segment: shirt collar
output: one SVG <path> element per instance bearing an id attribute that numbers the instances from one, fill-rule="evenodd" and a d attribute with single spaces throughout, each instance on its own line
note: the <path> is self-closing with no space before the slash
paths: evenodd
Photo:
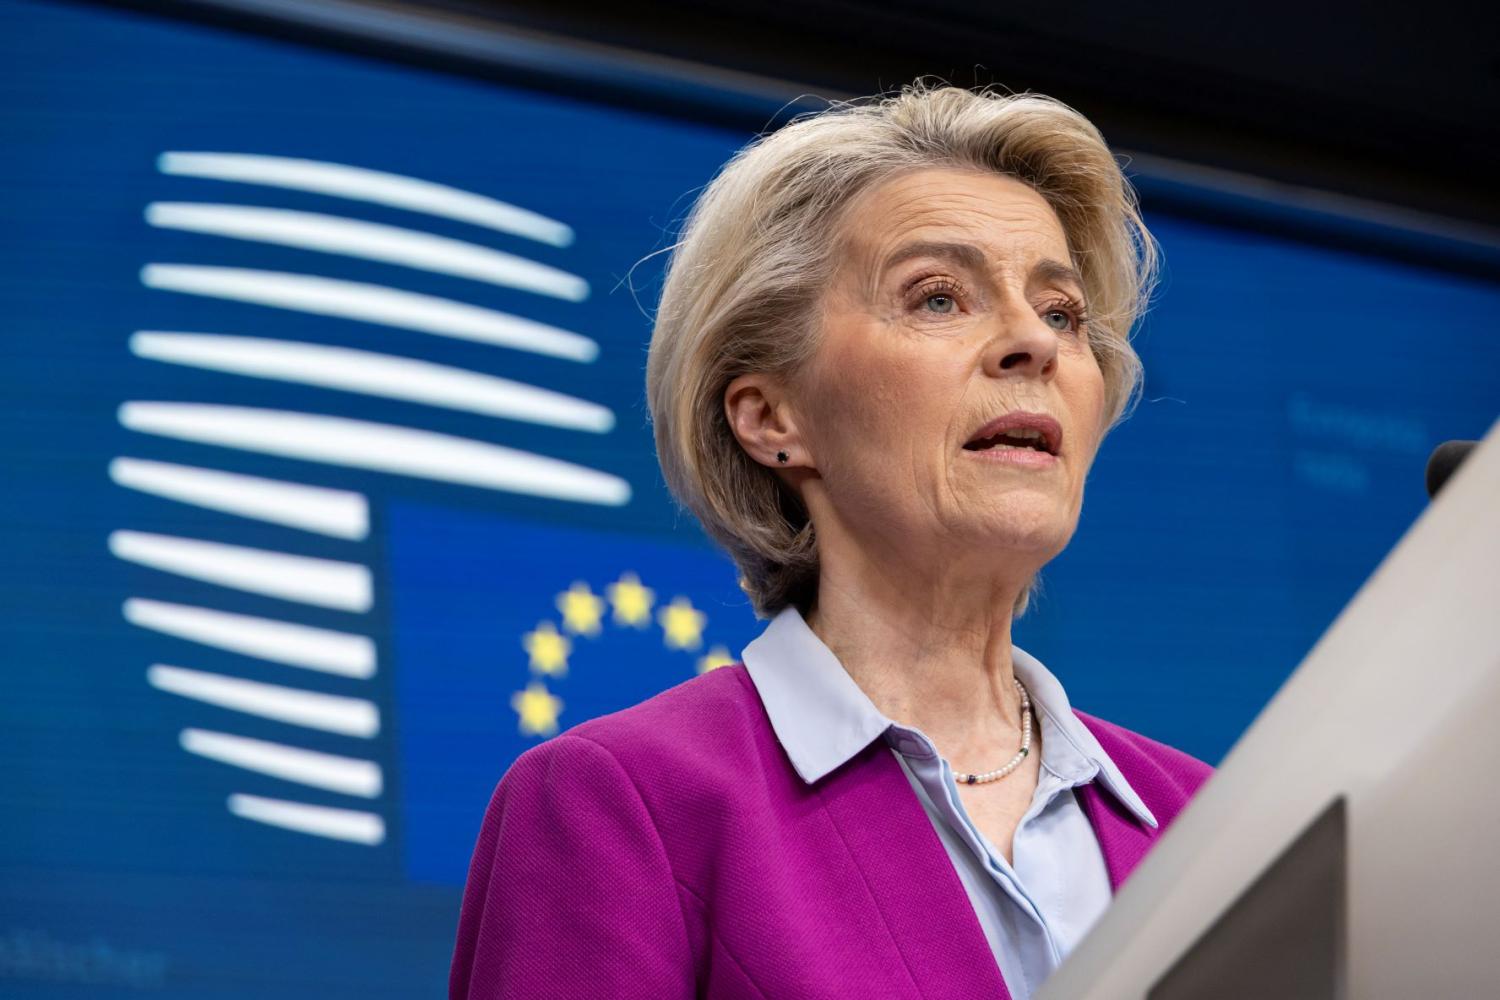
<path id="1" fill-rule="evenodd" d="M 793 606 L 777 614 L 761 634 L 744 649 L 742 658 L 780 742 L 801 778 L 810 784 L 836 769 L 897 723 L 882 714 Z M 1094 772 L 1113 795 L 1145 823 L 1155 828 L 1157 821 L 1088 728 L 1074 714 L 1060 681 L 1034 656 L 1012 646 L 1013 670 L 1027 689 L 1039 722 L 1048 726 L 1045 737 L 1062 736 L 1061 746 L 1055 738 L 1043 740 L 1043 763 L 1065 772 L 1081 768 Z"/>

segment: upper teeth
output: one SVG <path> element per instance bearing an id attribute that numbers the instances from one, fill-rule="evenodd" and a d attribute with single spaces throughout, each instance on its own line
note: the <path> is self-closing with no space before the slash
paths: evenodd
<path id="1" fill-rule="evenodd" d="M 1019 428 L 1017 429 L 1011 429 L 1001 432 L 1002 435 L 1007 436 L 1028 438 L 1035 439 L 1041 439 L 1045 436 L 1039 430 L 1032 428 Z"/>

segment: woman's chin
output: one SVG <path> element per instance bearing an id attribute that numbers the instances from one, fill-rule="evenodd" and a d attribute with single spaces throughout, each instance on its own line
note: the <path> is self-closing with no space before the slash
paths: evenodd
<path id="1" fill-rule="evenodd" d="M 1044 562 L 1056 556 L 1068 545 L 1078 522 L 1071 512 L 1059 511 L 1056 502 L 1031 504 L 1023 503 L 1006 504 L 1005 509 L 974 518 L 961 534 L 971 549 L 998 557 L 1024 554 Z"/>

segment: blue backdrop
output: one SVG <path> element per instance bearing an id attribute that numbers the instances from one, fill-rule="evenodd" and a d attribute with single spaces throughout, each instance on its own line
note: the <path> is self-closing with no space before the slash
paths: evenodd
<path id="1" fill-rule="evenodd" d="M 0 608 L 0 994 L 7 996 L 442 996 L 466 860 L 490 790 L 519 751 L 582 719 L 623 707 L 733 658 L 758 629 L 728 564 L 668 502 L 655 466 L 641 390 L 656 258 L 690 199 L 746 134 L 104 9 L 16 1 L 0 8 L 0 311 L 5 327 L 0 356 Z M 1148 211 L 1169 263 L 1159 305 L 1140 331 L 1146 400 L 1100 453 L 1076 541 L 1044 574 L 1045 594 L 1016 630 L 1017 641 L 1062 676 L 1077 705 L 1217 762 L 1423 506 L 1422 461 L 1439 440 L 1483 435 L 1500 403 L 1499 289 L 1489 283 Z"/>

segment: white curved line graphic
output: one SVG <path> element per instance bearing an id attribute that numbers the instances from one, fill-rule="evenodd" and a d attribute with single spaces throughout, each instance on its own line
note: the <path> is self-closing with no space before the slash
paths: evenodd
<path id="1" fill-rule="evenodd" d="M 302 748 L 220 732 L 189 728 L 181 731 L 180 744 L 187 752 L 230 765 L 285 780 L 340 793 L 370 798 L 379 797 L 383 785 L 380 767 L 372 761 L 313 751 Z"/>
<path id="2" fill-rule="evenodd" d="M 629 483 L 619 477 L 568 462 L 487 443 L 422 430 L 325 415 L 224 405 L 131 401 L 119 407 L 119 421 L 129 429 L 173 438 L 528 495 L 614 506 L 626 504 L 632 495 Z"/>
<path id="3" fill-rule="evenodd" d="M 157 163 L 161 173 L 267 185 L 371 202 L 466 222 L 565 248 L 575 240 L 572 228 L 563 223 L 504 202 L 446 185 L 402 175 L 331 162 L 257 154 L 170 151 L 160 154 Z"/>
<path id="4" fill-rule="evenodd" d="M 614 415 L 607 407 L 561 393 L 481 373 L 420 360 L 327 345 L 228 335 L 140 331 L 130 337 L 129 348 L 136 356 L 176 364 L 354 392 L 550 426 L 603 433 L 613 429 Z"/>
<path id="5" fill-rule="evenodd" d="M 589 296 L 589 285 L 583 278 L 549 265 L 472 243 L 398 227 L 317 213 L 247 205 L 171 202 L 153 202 L 146 207 L 146 221 L 156 227 L 182 230 L 362 258 L 475 280 L 577 302 Z"/>
<path id="6" fill-rule="evenodd" d="M 354 737 L 371 738 L 378 734 L 380 726 L 377 708 L 371 701 L 258 682 L 238 677 L 160 664 L 148 668 L 147 681 L 157 689 L 221 707 L 278 721 Z"/>
<path id="7" fill-rule="evenodd" d="M 240 793 L 229 796 L 228 810 L 235 816 L 301 833 L 371 846 L 382 843 L 385 835 L 384 823 L 379 815 L 367 812 L 294 802 Z"/>
<path id="8" fill-rule="evenodd" d="M 204 540 L 125 530 L 111 532 L 108 542 L 111 553 L 120 559 L 182 576 L 240 590 L 335 609 L 361 613 L 369 610 L 373 601 L 371 574 L 363 565 L 238 546 Z"/>
<path id="9" fill-rule="evenodd" d="M 199 644 L 279 664 L 359 679 L 368 679 L 376 673 L 376 646 L 370 637 L 277 620 L 143 598 L 130 598 L 123 603 L 123 617 L 133 625 Z"/>
<path id="10" fill-rule="evenodd" d="M 272 307 L 372 323 L 519 350 L 580 362 L 593 362 L 598 356 L 598 343 L 583 335 L 503 312 L 445 298 L 378 285 L 288 272 L 217 266 L 155 263 L 144 265 L 139 276 L 144 285 L 158 289 L 252 303 Z"/>
<path id="11" fill-rule="evenodd" d="M 119 456 L 110 462 L 109 475 L 117 485 L 198 506 L 350 540 L 362 540 L 368 536 L 369 518 L 367 499 L 359 493 L 196 467 Z"/>

